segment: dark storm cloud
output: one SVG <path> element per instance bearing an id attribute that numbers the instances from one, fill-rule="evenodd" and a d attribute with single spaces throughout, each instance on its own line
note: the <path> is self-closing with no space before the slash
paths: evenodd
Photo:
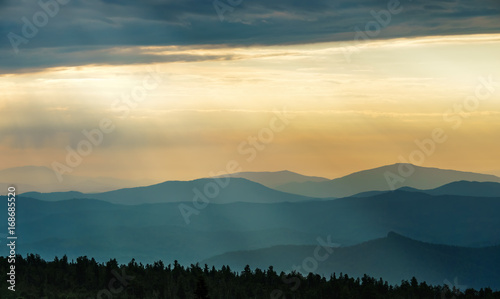
<path id="1" fill-rule="evenodd" d="M 78 66 L 90 64 L 97 65 L 115 65 L 138 64 L 160 63 L 171 62 L 188 62 L 216 60 L 233 60 L 239 58 L 234 55 L 209 55 L 169 54 L 158 55 L 135 48 L 128 48 L 86 47 L 81 48 L 73 47 L 66 47 L 62 48 L 54 48 L 26 49 L 17 55 L 13 55 L 9 50 L 0 49 L 0 62 L 1 68 L 0 73 L 21 73 L 42 71 L 47 68 L 62 66 Z"/>
<path id="2" fill-rule="evenodd" d="M 0 1 L 0 73 L 62 65 L 77 65 L 98 63 L 124 64 L 160 61 L 202 59 L 198 57 L 173 56 L 162 58 L 142 53 L 115 56 L 94 50 L 125 46 L 168 45 L 249 45 L 296 44 L 328 41 L 353 40 L 356 28 L 364 30 L 366 24 L 374 19 L 371 13 L 387 9 L 388 3 L 395 0 L 330 1 L 310 0 L 243 0 L 229 11 L 225 12 L 221 22 L 212 0 L 69 0 L 67 4 L 59 4 L 59 12 L 48 18 L 48 22 L 29 38 L 23 35 L 23 17 L 32 22 L 35 15 L 42 10 L 38 1 Z M 386 38 L 408 36 L 484 33 L 499 32 L 500 22 L 496 21 L 500 15 L 500 6 L 497 1 L 489 0 L 483 1 L 459 0 L 417 1 L 401 0 L 402 12 L 391 16 L 390 24 L 375 38 Z M 11 44 L 12 34 L 25 38 L 18 46 L 19 52 L 15 52 Z M 66 49 L 78 49 L 74 58 Z M 41 0 L 46 3 L 56 0 Z M 228 0 L 219 0 L 224 4 Z"/>

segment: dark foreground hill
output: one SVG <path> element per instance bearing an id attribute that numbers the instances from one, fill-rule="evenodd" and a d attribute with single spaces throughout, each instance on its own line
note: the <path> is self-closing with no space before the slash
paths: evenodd
<path id="1" fill-rule="evenodd" d="M 375 277 L 382 277 L 390 283 L 395 284 L 413 277 L 431 284 L 442 284 L 446 281 L 458 281 L 463 288 L 467 287 L 479 288 L 489 286 L 495 289 L 500 289 L 500 246 L 481 248 L 470 248 L 439 245 L 416 241 L 391 232 L 387 237 L 363 243 L 355 246 L 326 249 L 322 248 L 318 250 L 316 246 L 279 246 L 259 250 L 232 252 L 220 255 L 201 262 L 217 266 L 228 265 L 240 272 L 248 263 L 259 268 L 265 268 L 271 265 L 278 271 L 290 271 L 294 269 L 307 275 L 307 268 L 325 276 L 329 276 L 334 273 L 345 273 L 355 277 L 361 277 L 365 274 Z"/>

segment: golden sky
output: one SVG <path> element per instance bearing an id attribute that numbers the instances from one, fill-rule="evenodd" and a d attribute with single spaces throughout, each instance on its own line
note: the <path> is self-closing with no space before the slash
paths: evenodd
<path id="1" fill-rule="evenodd" d="M 74 148 L 86 138 L 81 131 L 97 129 L 102 119 L 109 119 L 115 128 L 113 132 L 103 134 L 103 143 L 93 146 L 92 151 L 73 170 L 72 174 L 129 178 L 148 178 L 160 181 L 175 179 L 194 179 L 224 170 L 228 161 L 236 160 L 244 171 L 274 171 L 286 169 L 304 174 L 333 178 L 356 171 L 399 162 L 400 156 L 406 159 L 418 148 L 414 141 L 432 138 L 433 129 L 442 129 L 447 137 L 445 142 L 437 144 L 433 153 L 425 156 L 422 165 L 435 167 L 500 174 L 499 154 L 500 140 L 500 34 L 438 36 L 376 40 L 360 44 L 338 42 L 284 46 L 216 47 L 173 46 L 113 48 L 111 52 L 128 52 L 152 55 L 201 57 L 192 60 L 151 64 L 95 65 L 50 68 L 0 75 L 0 149 L 2 153 L 2 168 L 30 165 L 52 166 L 54 161 L 66 165 L 67 146 Z M 258 144 L 251 146 L 251 137 L 256 135 Z M 276 119 L 276 110 L 287 115 Z M 131 104 L 125 109 L 124 103 L 128 97 Z"/>

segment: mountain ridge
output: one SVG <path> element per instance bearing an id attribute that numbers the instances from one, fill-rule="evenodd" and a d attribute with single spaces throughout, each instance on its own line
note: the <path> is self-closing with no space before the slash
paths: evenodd
<path id="1" fill-rule="evenodd" d="M 274 188 L 280 185 L 287 183 L 297 183 L 311 181 L 321 182 L 324 181 L 328 181 L 329 179 L 323 177 L 302 175 L 298 173 L 287 170 L 282 170 L 280 171 L 274 171 L 252 172 L 241 172 L 229 174 L 222 175 L 217 177 L 235 177 L 244 178 L 261 184 L 266 186 L 270 188 Z"/>
<path id="2" fill-rule="evenodd" d="M 103 200 L 114 203 L 128 204 L 132 205 L 146 203 L 177 202 L 191 202 L 196 197 L 203 199 L 203 197 L 211 203 L 225 203 L 241 201 L 244 202 L 253 202 L 266 203 L 277 202 L 321 200 L 319 199 L 288 193 L 272 189 L 260 184 L 246 179 L 238 178 L 229 178 L 227 184 L 220 179 L 209 179 L 205 178 L 188 181 L 168 181 L 148 186 L 122 189 L 99 193 L 60 192 L 58 193 L 38 193 L 30 192 L 21 194 L 24 196 L 45 200 L 60 200 L 74 198 L 91 198 Z M 211 196 L 214 191 L 215 195 Z"/>
<path id="3" fill-rule="evenodd" d="M 374 277 L 381 277 L 393 284 L 400 283 L 402 279 L 409 281 L 413 277 L 431 284 L 442 284 L 444 280 L 452 280 L 456 277 L 460 278 L 461 284 L 471 287 L 480 288 L 489 287 L 500 289 L 500 273 L 497 269 L 500 264 L 500 245 L 478 248 L 471 248 L 428 243 L 412 239 L 391 230 L 385 237 L 371 240 L 353 246 L 332 248 L 330 255 L 312 265 L 317 265 L 314 273 L 326 276 L 343 273 L 356 277 L 361 277 L 365 274 Z M 265 269 L 271 264 L 277 272 L 282 271 L 290 272 L 293 268 L 307 276 L 307 271 L 303 271 L 305 258 L 313 258 L 316 251 L 317 246 L 296 245 L 292 246 L 281 245 L 262 249 L 230 252 L 203 260 L 199 263 L 218 266 L 229 265 L 232 269 L 241 270 L 248 264 L 254 267 Z M 325 250 L 321 252 L 330 252 Z"/>
<path id="4" fill-rule="evenodd" d="M 353 173 L 339 178 L 324 182 L 307 182 L 292 184 L 287 184 L 276 187 L 277 190 L 307 196 L 323 198 L 326 197 L 348 197 L 359 193 L 373 191 L 387 191 L 404 187 L 410 187 L 418 189 L 433 189 L 452 182 L 466 180 L 470 181 L 489 182 L 500 182 L 500 177 L 492 175 L 436 168 L 434 167 L 422 167 L 405 163 L 395 163 L 397 164 L 388 165 Z M 394 188 L 388 178 L 389 173 L 398 177 L 403 182 Z M 413 170 L 413 174 L 406 177 L 402 175 L 400 170 L 403 166 Z"/>
<path id="5" fill-rule="evenodd" d="M 401 187 L 395 191 L 419 192 L 431 195 L 444 195 L 467 196 L 492 197 L 500 197 L 500 183 L 494 182 L 482 182 L 460 181 L 456 181 L 438 187 L 434 189 L 422 190 L 409 187 Z M 352 195 L 352 197 L 365 197 L 372 196 L 384 193 L 390 192 L 392 191 L 368 191 Z"/>

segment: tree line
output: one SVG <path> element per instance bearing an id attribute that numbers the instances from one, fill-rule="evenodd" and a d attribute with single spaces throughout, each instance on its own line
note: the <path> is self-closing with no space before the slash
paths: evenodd
<path id="1" fill-rule="evenodd" d="M 431 298 L 448 299 L 491 298 L 500 298 L 500 292 L 495 292 L 489 288 L 460 290 L 447 286 L 432 286 L 413 278 L 409 281 L 404 280 L 398 285 L 390 285 L 385 281 L 365 275 L 360 278 L 350 277 L 346 274 L 334 274 L 327 278 L 311 273 L 306 276 L 296 273 L 277 273 L 271 265 L 268 269 L 252 269 L 248 266 L 241 272 L 233 271 L 228 265 L 220 268 L 197 265 L 183 266 L 176 262 L 166 265 L 161 261 L 148 264 L 137 263 L 134 259 L 122 266 L 114 258 L 103 264 L 85 256 L 69 261 L 66 256 L 45 262 L 39 255 L 30 254 L 25 257 L 18 255 L 16 259 L 16 292 L 9 291 L 6 279 L 1 280 L 0 298 L 48 298 L 52 299 L 69 298 L 138 298 L 201 299 L 290 298 L 326 298 L 330 299 L 343 298 Z M 9 265 L 6 257 L 0 257 L 1 268 L 7 270 Z"/>

